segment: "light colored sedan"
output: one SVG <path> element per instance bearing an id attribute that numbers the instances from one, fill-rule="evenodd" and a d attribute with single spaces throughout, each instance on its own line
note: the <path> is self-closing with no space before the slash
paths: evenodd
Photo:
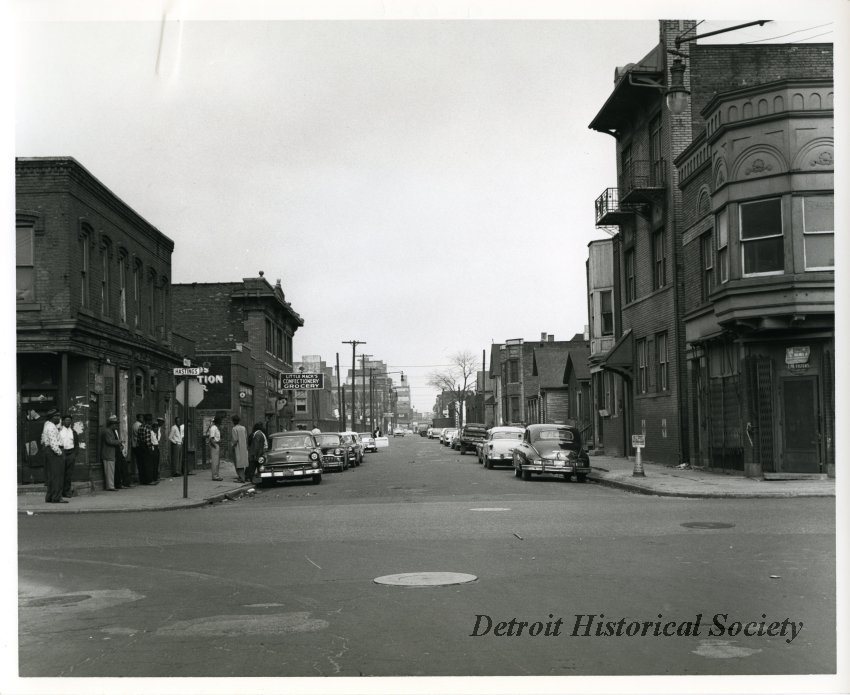
<path id="1" fill-rule="evenodd" d="M 363 452 L 377 452 L 377 447 L 375 441 L 375 439 L 372 434 L 367 432 L 358 433 L 360 437 L 361 443 L 363 447 Z"/>
<path id="2" fill-rule="evenodd" d="M 521 427 L 501 426 L 491 428 L 481 446 L 479 460 L 486 468 L 491 469 L 496 465 L 513 465 L 513 452 L 520 445 L 525 429 Z"/>

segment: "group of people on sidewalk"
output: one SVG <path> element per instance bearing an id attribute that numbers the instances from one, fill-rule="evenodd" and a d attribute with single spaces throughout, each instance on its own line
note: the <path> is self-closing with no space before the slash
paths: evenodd
<path id="1" fill-rule="evenodd" d="M 118 417 L 112 414 L 100 434 L 99 457 L 103 467 L 105 492 L 134 487 L 134 471 L 140 485 L 157 485 L 160 481 L 161 448 L 164 444 L 165 419 L 161 417 L 154 419 L 152 414 L 138 414 L 131 428 L 129 452 L 121 438 Z M 73 494 L 72 476 L 77 453 L 81 446 L 79 433 L 73 428 L 71 416 L 60 417 L 55 411 L 45 423 L 41 438 L 45 457 L 46 503 L 68 503 Z M 238 415 L 233 415 L 230 447 L 239 483 L 252 481 L 260 464 L 260 458 L 268 448 L 269 440 L 262 423 L 257 422 L 249 436 Z M 183 442 L 186 430 L 181 418 L 177 415 L 167 437 L 169 449 L 172 476 L 182 476 L 184 471 Z M 205 435 L 205 442 L 209 445 L 212 480 L 221 481 L 220 468 L 222 438 L 221 429 L 221 416 L 216 416 Z M 187 475 L 194 475 L 194 471 L 186 470 Z"/>
<path id="2" fill-rule="evenodd" d="M 231 418 L 232 423 L 230 447 L 238 482 L 252 482 L 260 464 L 259 460 L 269 446 L 269 441 L 263 423 L 256 422 L 249 436 L 239 416 L 234 414 Z M 205 439 L 209 445 L 212 480 L 217 481 L 224 480 L 220 475 L 220 462 L 222 437 L 221 430 L 222 416 L 216 416 L 205 434 Z"/>

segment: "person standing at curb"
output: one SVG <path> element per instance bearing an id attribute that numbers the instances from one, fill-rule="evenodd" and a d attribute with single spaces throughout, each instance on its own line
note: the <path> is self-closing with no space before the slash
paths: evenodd
<path id="1" fill-rule="evenodd" d="M 135 467 L 137 479 L 139 484 L 144 484 L 142 471 L 144 458 L 144 449 L 141 438 L 141 429 L 143 426 L 143 414 L 137 412 L 135 422 L 132 424 L 130 444 L 132 452 L 132 462 Z M 133 473 L 131 469 L 130 474 L 132 478 Z"/>
<path id="2" fill-rule="evenodd" d="M 268 445 L 267 438 L 264 432 L 262 423 L 256 422 L 251 435 L 248 453 L 248 466 L 245 472 L 245 482 L 252 483 L 259 467 L 259 458 L 264 455 Z"/>
<path id="3" fill-rule="evenodd" d="M 231 418 L 233 425 L 231 432 L 232 442 L 232 449 L 237 477 L 238 482 L 245 482 L 244 474 L 249 462 L 248 457 L 247 429 L 241 424 L 239 415 L 234 414 Z"/>
<path id="4" fill-rule="evenodd" d="M 151 471 L 152 479 L 157 484 L 160 480 L 161 448 L 162 441 L 164 437 L 163 430 L 163 426 L 165 422 L 164 418 L 158 417 L 151 431 L 151 442 L 153 446 L 153 454 Z"/>
<path id="5" fill-rule="evenodd" d="M 69 498 L 72 496 L 72 477 L 79 444 L 78 436 L 72 425 L 72 419 L 70 415 L 65 415 L 62 420 L 62 424 L 59 430 L 59 436 L 62 443 L 64 454 L 64 468 L 62 497 Z"/>
<path id="6" fill-rule="evenodd" d="M 68 499 L 63 499 L 62 494 L 64 483 L 64 453 L 59 434 L 58 426 L 61 421 L 59 413 L 54 411 L 49 420 L 45 422 L 41 438 L 41 442 L 44 447 L 45 465 L 46 493 L 45 502 L 50 503 L 67 503 Z"/>
<path id="7" fill-rule="evenodd" d="M 212 480 L 217 481 L 221 481 L 224 479 L 219 475 L 220 461 L 220 451 L 221 433 L 219 427 L 221 423 L 221 416 L 215 416 L 208 430 L 207 435 L 210 448 L 210 457 Z"/>
<path id="8" fill-rule="evenodd" d="M 141 452 L 138 463 L 139 484 L 148 485 L 154 484 L 152 474 L 152 466 L 154 454 L 152 440 L 152 414 L 145 414 L 143 423 L 139 429 L 138 435 Z"/>
<path id="9" fill-rule="evenodd" d="M 180 416 L 175 416 L 169 435 L 170 457 L 171 462 L 172 476 L 179 476 L 183 475 L 183 440 L 185 431 Z"/>
<path id="10" fill-rule="evenodd" d="M 116 491 L 115 482 L 115 465 L 118 451 L 121 447 L 121 443 L 118 431 L 118 417 L 112 414 L 108 419 L 106 428 L 101 432 L 100 439 L 100 452 L 104 470 L 104 490 L 109 491 Z"/>

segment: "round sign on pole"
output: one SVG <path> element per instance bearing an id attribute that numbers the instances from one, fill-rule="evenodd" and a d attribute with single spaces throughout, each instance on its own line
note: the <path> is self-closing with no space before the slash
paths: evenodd
<path id="1" fill-rule="evenodd" d="M 205 388 L 195 379 L 188 379 L 188 406 L 194 408 L 203 400 L 205 392 Z M 178 403 L 183 404 L 184 382 L 182 381 L 177 384 L 175 396 Z"/>

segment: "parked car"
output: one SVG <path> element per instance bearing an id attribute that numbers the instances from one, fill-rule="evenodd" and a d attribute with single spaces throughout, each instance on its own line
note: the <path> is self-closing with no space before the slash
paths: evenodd
<path id="1" fill-rule="evenodd" d="M 348 449 L 348 463 L 352 466 L 359 466 L 363 460 L 363 448 L 358 433 L 351 431 L 340 432 L 343 447 Z"/>
<path id="2" fill-rule="evenodd" d="M 459 438 L 458 449 L 461 455 L 465 454 L 468 450 L 475 450 L 477 443 L 483 441 L 487 433 L 486 425 L 479 423 L 467 423 L 462 427 Z"/>
<path id="3" fill-rule="evenodd" d="M 401 428 L 395 428 L 393 431 L 393 436 L 396 437 L 404 437 L 405 435 L 405 430 Z"/>
<path id="4" fill-rule="evenodd" d="M 349 465 L 341 435 L 337 433 L 322 433 L 313 435 L 321 449 L 323 469 L 336 469 L 343 471 L 347 469 Z"/>
<path id="5" fill-rule="evenodd" d="M 450 428 L 446 428 L 441 432 L 440 439 L 440 443 L 446 446 L 450 446 L 451 438 L 457 433 L 457 429 Z"/>
<path id="6" fill-rule="evenodd" d="M 452 450 L 459 450 L 460 434 L 460 429 L 455 429 L 449 438 L 448 445 Z"/>
<path id="7" fill-rule="evenodd" d="M 377 447 L 375 441 L 375 439 L 371 433 L 367 432 L 363 433 L 358 433 L 364 452 L 377 452 Z"/>
<path id="8" fill-rule="evenodd" d="M 427 431 L 427 437 L 430 439 L 436 438 L 439 439 L 442 428 L 429 427 Z"/>
<path id="9" fill-rule="evenodd" d="M 512 458 L 515 476 L 530 480 L 532 473 L 541 474 L 562 475 L 568 480 L 575 474 L 578 482 L 584 482 L 591 468 L 588 455 L 583 446 L 580 433 L 577 427 L 566 425 L 534 424 L 528 426 L 518 447 L 514 450 Z"/>
<path id="10" fill-rule="evenodd" d="M 316 484 L 322 483 L 322 453 L 313 435 L 303 431 L 291 431 L 272 434 L 269 449 L 259 460 L 258 476 L 261 485 L 270 484 L 286 480 L 303 480 L 309 478 Z"/>
<path id="11" fill-rule="evenodd" d="M 487 469 L 492 469 L 496 464 L 512 465 L 514 449 L 519 445 L 526 428 L 509 426 L 499 426 L 489 429 L 486 436 L 477 449 L 479 463 L 483 463 Z"/>

